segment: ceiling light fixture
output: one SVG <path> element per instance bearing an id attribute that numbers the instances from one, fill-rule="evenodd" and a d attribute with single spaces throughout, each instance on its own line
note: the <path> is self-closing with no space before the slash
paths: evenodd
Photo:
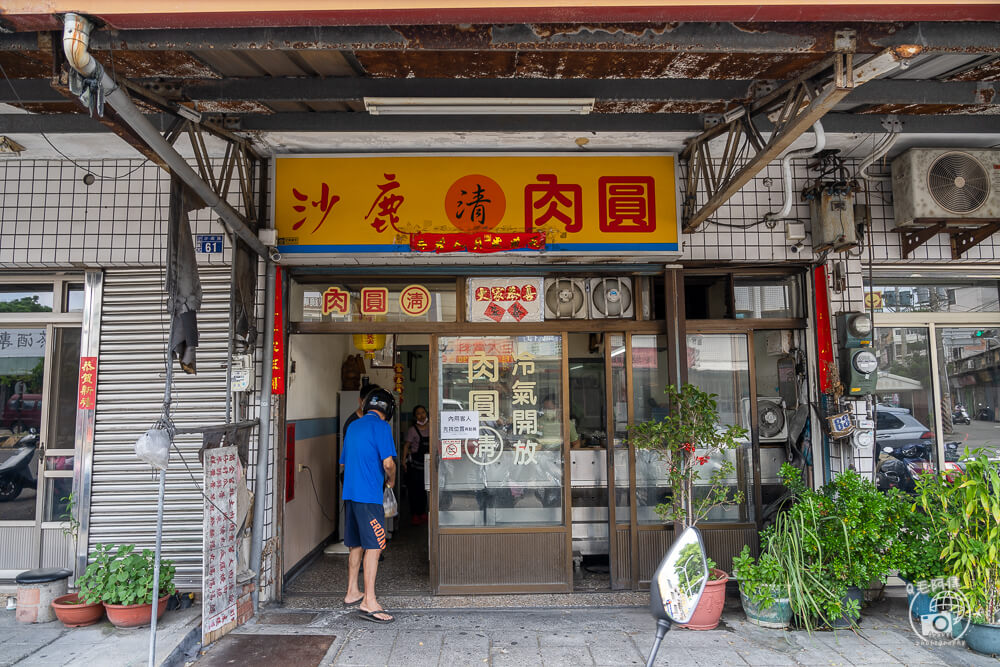
<path id="1" fill-rule="evenodd" d="M 585 115 L 591 113 L 595 102 L 595 98 L 386 98 L 364 97 L 365 109 L 372 115 Z"/>

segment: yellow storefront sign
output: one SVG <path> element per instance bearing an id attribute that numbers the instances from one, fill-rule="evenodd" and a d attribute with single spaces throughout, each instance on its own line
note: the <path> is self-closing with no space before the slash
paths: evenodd
<path id="1" fill-rule="evenodd" d="M 281 253 L 435 253 L 552 252 L 598 254 L 639 253 L 679 253 L 679 235 L 675 155 L 504 155 L 280 157 L 275 160 L 273 210 Z"/>

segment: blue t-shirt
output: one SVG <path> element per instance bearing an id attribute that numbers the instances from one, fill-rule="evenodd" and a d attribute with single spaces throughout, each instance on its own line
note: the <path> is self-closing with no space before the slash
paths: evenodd
<path id="1" fill-rule="evenodd" d="M 346 434 L 339 462 L 345 466 L 343 491 L 343 499 L 361 503 L 383 504 L 383 487 L 385 476 L 383 460 L 390 457 L 396 458 L 396 451 L 390 424 L 381 419 L 373 410 L 352 423 Z"/>

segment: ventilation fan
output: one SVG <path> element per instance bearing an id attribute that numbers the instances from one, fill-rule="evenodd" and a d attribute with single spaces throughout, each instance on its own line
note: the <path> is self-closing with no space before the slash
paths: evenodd
<path id="1" fill-rule="evenodd" d="M 634 301 L 633 296 L 631 279 L 619 277 L 604 277 L 602 278 L 591 278 L 589 283 L 590 293 L 590 304 L 591 318 L 595 319 L 612 318 L 632 318 Z"/>
<path id="2" fill-rule="evenodd" d="M 954 152 L 943 155 L 933 162 L 928 172 L 928 187 L 932 197 L 941 207 L 950 212 L 958 214 L 965 214 L 976 210 L 984 204 L 990 192 L 990 185 L 988 173 L 979 162 L 966 153 Z"/>
<path id="3" fill-rule="evenodd" d="M 584 279 L 564 278 L 546 279 L 544 303 L 546 319 L 587 319 L 588 313 L 586 289 L 587 285 Z"/>
<path id="4" fill-rule="evenodd" d="M 942 148 L 914 148 L 905 152 L 892 162 L 893 208 L 896 226 L 902 228 L 939 222 L 1000 221 L 1000 151 Z"/>
<path id="5" fill-rule="evenodd" d="M 759 442 L 763 444 L 772 443 L 786 443 L 788 436 L 787 424 L 782 399 L 778 397 L 757 397 Z M 750 427 L 750 398 L 743 398 L 742 402 L 744 426 Z"/>

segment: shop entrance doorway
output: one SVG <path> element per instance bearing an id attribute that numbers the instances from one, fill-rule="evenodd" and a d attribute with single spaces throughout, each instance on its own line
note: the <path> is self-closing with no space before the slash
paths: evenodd
<path id="1" fill-rule="evenodd" d="M 396 490 L 401 515 L 388 522 L 389 541 L 378 574 L 378 596 L 426 594 L 430 592 L 427 524 L 411 521 L 412 509 L 420 489 L 410 484 L 402 464 L 406 451 L 405 443 L 418 405 L 427 405 L 429 387 L 428 334 L 387 335 L 385 349 L 377 350 L 374 359 L 363 359 L 363 372 L 356 357 L 363 353 L 355 347 L 352 334 L 290 334 L 289 338 L 289 375 L 285 405 L 285 502 L 283 515 L 284 597 L 288 603 L 338 607 L 347 587 L 347 551 L 343 546 L 343 508 L 339 462 L 347 423 L 367 389 L 374 384 L 393 392 L 398 404 L 392 423 L 398 455 Z M 419 480 L 426 487 L 426 474 Z"/>

